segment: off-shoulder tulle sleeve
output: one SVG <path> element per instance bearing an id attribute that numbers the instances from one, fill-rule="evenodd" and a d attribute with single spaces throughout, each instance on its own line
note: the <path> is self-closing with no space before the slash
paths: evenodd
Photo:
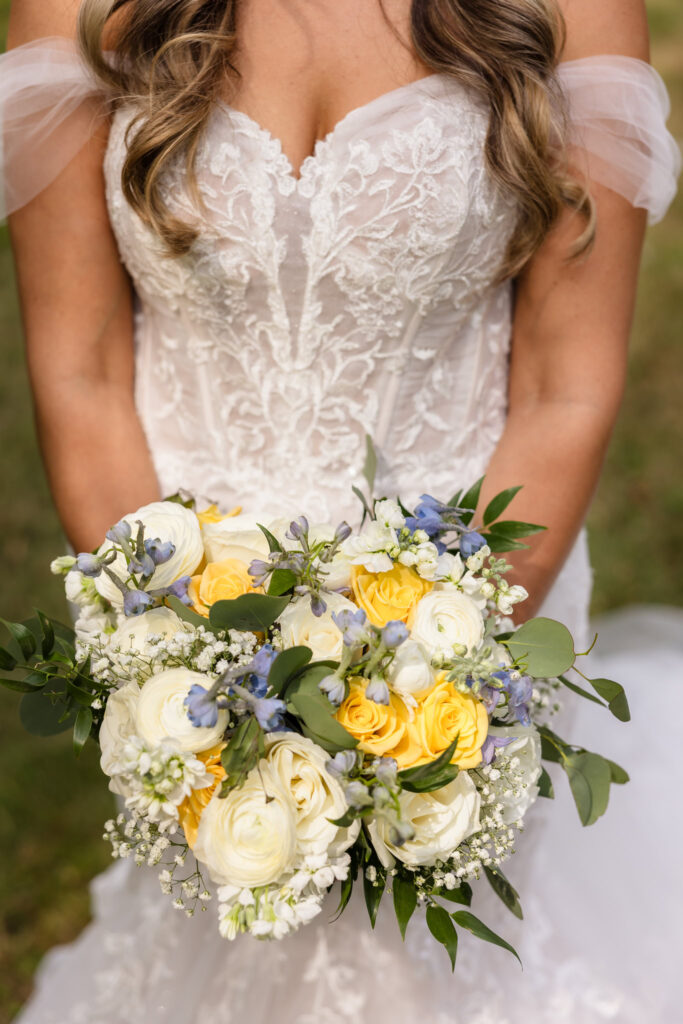
<path id="1" fill-rule="evenodd" d="M 50 184 L 78 152 L 92 133 L 104 108 L 100 86 L 81 58 L 74 42 L 64 38 L 48 37 L 16 48 L 0 56 L 0 219 L 24 205 Z"/>
<path id="2" fill-rule="evenodd" d="M 663 217 L 675 195 L 681 166 L 681 153 L 666 124 L 670 111 L 669 97 L 662 78 L 650 65 L 638 59 L 614 55 L 604 55 L 561 63 L 557 73 L 568 104 L 569 116 L 569 146 L 582 151 L 584 167 L 588 178 L 624 196 L 633 206 L 647 209 L 651 224 Z"/>

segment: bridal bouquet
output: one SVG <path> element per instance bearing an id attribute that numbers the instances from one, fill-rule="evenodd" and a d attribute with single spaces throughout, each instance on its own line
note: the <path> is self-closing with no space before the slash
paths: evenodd
<path id="1" fill-rule="evenodd" d="M 517 488 L 493 498 L 476 530 L 472 525 L 480 484 L 445 503 L 426 494 L 412 511 L 393 499 L 365 500 L 361 527 L 311 523 L 305 518 L 265 523 L 236 509 L 226 515 L 181 496 L 144 506 L 112 527 L 98 550 L 53 562 L 79 612 L 73 631 L 41 614 L 24 624 L 5 623 L 12 637 L 0 655 L 5 684 L 24 693 L 20 710 L 25 727 L 44 736 L 72 726 L 77 751 L 92 737 L 100 744 L 102 769 L 126 810 L 104 827 L 114 855 L 157 866 L 162 890 L 187 914 L 214 899 L 221 934 L 282 938 L 317 916 L 332 885 L 341 882 L 340 912 L 360 884 L 373 926 L 384 893 L 391 895 L 402 935 L 417 907 L 424 908 L 428 927 L 455 963 L 458 928 L 516 952 L 469 911 L 473 881 L 484 876 L 511 912 L 522 917 L 518 895 L 500 867 L 513 851 L 516 835 L 537 796 L 553 797 L 552 782 L 541 760 L 554 762 L 566 772 L 582 822 L 590 825 L 605 811 L 611 784 L 628 781 L 621 767 L 556 735 L 549 725 L 561 686 L 606 706 L 622 721 L 630 716 L 622 688 L 612 680 L 587 679 L 591 693 L 567 675 L 577 657 L 568 629 L 551 619 L 535 618 L 516 629 L 509 615 L 527 592 L 508 583 L 505 554 L 540 527 L 501 518 Z"/>

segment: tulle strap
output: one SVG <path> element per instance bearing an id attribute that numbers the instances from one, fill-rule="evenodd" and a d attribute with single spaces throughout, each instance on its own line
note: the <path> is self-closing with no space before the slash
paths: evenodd
<path id="1" fill-rule="evenodd" d="M 18 47 L 0 56 L 0 219 L 25 205 L 52 182 L 82 147 L 91 135 L 103 110 L 101 89 L 96 79 L 83 62 L 73 41 L 59 37 L 49 37 Z"/>
<path id="2" fill-rule="evenodd" d="M 616 55 L 605 55 L 564 62 L 558 67 L 559 78 L 569 105 L 570 127 L 569 144 L 583 151 L 585 168 L 588 177 L 625 197 L 633 206 L 648 209 L 650 223 L 661 221 L 675 196 L 681 167 L 681 154 L 676 142 L 665 126 L 671 108 L 667 91 L 659 74 L 647 63 L 637 59 Z"/>

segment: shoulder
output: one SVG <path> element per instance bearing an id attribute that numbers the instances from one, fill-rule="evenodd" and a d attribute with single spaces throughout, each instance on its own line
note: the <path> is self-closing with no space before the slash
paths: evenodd
<path id="1" fill-rule="evenodd" d="M 7 43 L 8 50 L 41 38 L 58 36 L 72 39 L 76 38 L 79 11 L 82 4 L 81 0 L 15 0 L 11 3 Z M 126 13 L 125 8 L 116 12 L 109 21 L 104 36 L 105 48 L 115 48 L 117 35 L 125 26 Z"/>
<path id="2" fill-rule="evenodd" d="M 649 36 L 645 0 L 602 0 L 598 3 L 593 0 L 558 0 L 565 20 L 567 29 L 566 42 L 561 60 L 570 60 L 605 54 L 617 54 L 649 61 Z"/>

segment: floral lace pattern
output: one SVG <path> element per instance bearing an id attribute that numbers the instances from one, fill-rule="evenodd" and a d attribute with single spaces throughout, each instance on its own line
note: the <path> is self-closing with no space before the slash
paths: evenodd
<path id="1" fill-rule="evenodd" d="M 482 471 L 502 430 L 506 399 L 506 365 L 510 328 L 510 290 L 493 285 L 517 216 L 514 208 L 491 183 L 482 154 L 488 118 L 483 106 L 454 82 L 434 76 L 387 94 L 348 115 L 303 163 L 298 180 L 278 142 L 248 117 L 222 104 L 216 107 L 196 163 L 202 197 L 201 238 L 191 254 L 177 261 L 162 257 L 158 243 L 127 205 L 118 184 L 130 109 L 117 112 L 105 165 L 111 221 L 140 301 L 138 325 L 138 404 L 164 491 L 193 486 L 226 504 L 265 505 L 282 502 L 324 518 L 333 509 L 349 510 L 350 483 L 358 482 L 367 432 L 373 436 L 381 453 L 379 489 L 399 490 L 407 501 L 424 488 L 446 493 L 456 479 L 470 480 Z M 166 198 L 183 217 L 196 218 L 180 165 L 167 175 Z"/>

